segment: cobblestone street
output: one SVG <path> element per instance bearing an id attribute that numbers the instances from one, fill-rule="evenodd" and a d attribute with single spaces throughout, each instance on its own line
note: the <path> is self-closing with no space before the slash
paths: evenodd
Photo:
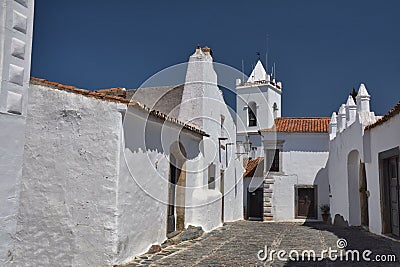
<path id="1" fill-rule="evenodd" d="M 239 221 L 240 222 L 229 223 L 224 226 L 204 235 L 200 238 L 192 241 L 187 241 L 174 246 L 170 246 L 155 254 L 147 254 L 137 258 L 134 262 L 126 266 L 140 266 L 144 265 L 151 266 L 399 266 L 400 252 L 400 242 L 392 240 L 369 233 L 359 228 L 347 228 L 327 225 L 320 223 L 308 223 L 304 225 L 295 223 L 271 223 L 261 222 Z M 345 261 L 331 261 L 327 259 L 328 253 L 324 254 L 322 261 L 304 260 L 292 261 L 288 260 L 284 261 L 278 259 L 275 252 L 273 260 L 260 261 L 257 256 L 257 252 L 263 249 L 267 245 L 269 250 L 284 250 L 288 253 L 292 250 L 298 250 L 301 257 L 302 250 L 314 250 L 318 259 L 322 250 L 329 250 L 329 246 L 336 251 L 338 239 L 345 239 L 347 243 L 346 250 L 360 250 L 360 259 L 364 250 L 371 250 L 372 254 L 368 256 L 372 262 L 363 261 L 359 262 L 355 261 Z M 388 263 L 378 262 L 374 259 L 376 255 L 395 255 L 397 261 Z M 287 254 L 282 258 L 288 258 Z M 339 251 L 336 255 L 340 255 Z"/>

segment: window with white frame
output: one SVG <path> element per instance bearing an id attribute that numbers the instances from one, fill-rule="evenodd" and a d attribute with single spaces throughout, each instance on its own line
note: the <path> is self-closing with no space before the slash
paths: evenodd
<path id="1" fill-rule="evenodd" d="M 248 105 L 248 110 L 247 108 L 248 114 L 248 126 L 250 127 L 257 126 L 257 111 L 256 109 L 257 107 L 255 102 L 250 102 Z"/>

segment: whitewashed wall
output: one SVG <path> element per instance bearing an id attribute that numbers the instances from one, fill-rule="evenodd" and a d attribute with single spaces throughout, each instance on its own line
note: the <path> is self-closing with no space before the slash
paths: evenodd
<path id="1" fill-rule="evenodd" d="M 12 247 L 15 239 L 16 223 L 16 215 L 18 208 L 18 183 L 20 182 L 22 169 L 22 158 L 24 146 L 24 139 L 26 112 L 26 108 L 28 99 L 28 87 L 30 70 L 34 4 L 34 0 L 0 0 L 0 108 L 0 227 L 0 265 L 9 264 L 13 257 L 13 251 Z"/>
<path id="2" fill-rule="evenodd" d="M 400 146 L 400 116 L 398 115 L 380 125 L 365 131 L 364 140 L 365 148 L 364 146 L 365 154 L 365 163 L 367 182 L 367 190 L 371 193 L 368 201 L 369 223 L 369 230 L 376 234 L 382 234 L 382 225 L 381 208 L 380 203 L 381 199 L 379 181 L 379 158 L 378 160 L 379 153 Z"/>
<path id="3" fill-rule="evenodd" d="M 359 173 L 361 162 L 365 162 L 364 132 L 364 128 L 368 125 L 375 122 L 377 118 L 374 113 L 370 111 L 370 97 L 364 84 L 360 84 L 355 103 L 352 97 L 348 96 L 346 104 L 342 104 L 337 114 L 333 112 L 330 125 L 330 137 L 328 166 L 329 180 L 331 192 L 331 199 L 330 203 L 332 222 L 336 224 L 347 225 L 360 225 L 361 221 Z"/>
<path id="4" fill-rule="evenodd" d="M 342 132 L 337 134 L 336 138 L 330 141 L 329 154 L 328 167 L 331 196 L 330 204 L 332 221 L 337 216 L 341 216 L 339 224 L 360 225 L 360 208 L 356 206 L 350 207 L 349 198 L 348 167 L 348 159 L 350 152 L 355 151 L 359 156 L 361 161 L 363 161 L 363 141 L 362 139 L 364 126 L 359 122 L 358 115 L 356 122 Z M 350 213 L 357 215 L 352 222 L 350 219 Z M 357 189 L 357 197 L 359 195 Z"/>
<path id="5" fill-rule="evenodd" d="M 25 155 L 21 188 L 17 232 L 17 243 L 12 254 L 17 265 L 51 265 L 98 266 L 125 263 L 135 256 L 147 251 L 152 244 L 161 244 L 166 238 L 166 223 L 168 199 L 169 160 L 171 145 L 178 140 L 186 150 L 187 161 L 185 165 L 187 186 L 186 201 L 185 226 L 192 225 L 200 226 L 207 231 L 221 225 L 221 205 L 219 188 L 208 190 L 207 179 L 207 168 L 203 168 L 204 156 L 203 136 L 157 118 L 149 117 L 147 113 L 133 106 L 126 110 L 126 105 L 106 102 L 38 85 L 31 85 Z M 226 216 L 228 221 L 242 212 L 227 210 Z M 230 202 L 231 194 L 241 198 L 239 188 L 236 193 L 227 193 L 226 201 Z"/>
<path id="6" fill-rule="evenodd" d="M 13 252 L 15 266 L 97 266 L 113 264 L 117 248 L 117 199 L 122 117 L 115 104 L 41 86 L 31 85 L 27 124 L 26 138 L 19 207 L 15 250 Z"/>
<path id="7" fill-rule="evenodd" d="M 329 138 L 328 134 L 296 133 L 278 133 L 277 139 L 284 141 L 283 145 L 283 149 L 281 153 L 282 170 L 283 174 L 274 174 L 270 175 L 274 178 L 272 203 L 274 218 L 277 221 L 290 221 L 295 219 L 295 185 L 317 185 L 318 193 L 318 219 L 322 220 L 319 208 L 320 204 L 329 204 L 329 187 L 328 174 L 326 166 L 328 157 L 328 150 Z"/>
<path id="8" fill-rule="evenodd" d="M 211 163 L 216 164 L 217 179 L 214 191 L 209 191 L 209 196 L 203 195 L 202 199 L 198 199 L 196 205 L 204 205 L 205 200 L 217 198 L 215 204 L 218 209 L 222 211 L 222 206 L 219 174 L 221 169 L 225 169 L 224 190 L 225 194 L 224 217 L 224 221 L 231 221 L 243 218 L 242 210 L 243 200 L 243 183 L 242 178 L 243 170 L 239 160 L 236 160 L 236 146 L 232 145 L 228 147 L 228 166 L 226 166 L 225 159 L 225 151 L 221 149 L 221 163 L 219 159 L 218 137 L 228 137 L 228 140 L 222 141 L 221 144 L 232 143 L 236 144 L 236 128 L 232 117 L 225 103 L 221 92 L 218 87 L 217 75 L 214 70 L 210 53 L 203 52 L 199 47 L 194 54 L 190 57 L 185 82 L 179 116 L 180 120 L 193 123 L 197 125 L 210 135 L 210 138 L 205 138 L 204 145 L 204 165 L 206 166 Z M 221 216 L 210 216 L 210 224 L 216 227 L 221 224 Z M 225 119 L 223 124 L 223 128 L 221 131 L 221 114 Z M 192 213 L 194 217 L 200 218 L 201 212 L 196 215 Z"/>
<path id="9" fill-rule="evenodd" d="M 148 116 L 145 112 L 131 106 L 123 119 L 124 139 L 121 152 L 120 178 L 118 186 L 118 256 L 117 263 L 127 262 L 133 257 L 147 251 L 152 244 L 160 244 L 166 240 L 167 230 L 168 186 L 170 167 L 169 163 L 170 149 L 172 144 L 179 141 L 183 146 L 187 154 L 186 170 L 191 168 L 191 164 L 198 164 L 202 157 L 200 150 L 201 135 L 192 133 L 187 130 L 182 130 L 177 126 L 168 122 L 164 124 L 162 120 Z M 214 214 L 203 214 L 201 220 L 193 219 L 190 213 L 185 212 L 185 225 L 191 224 L 201 226 L 207 230 L 210 229 L 209 222 Z M 186 181 L 188 186 L 193 183 L 203 183 L 203 172 L 195 174 L 186 171 Z M 190 197 L 200 197 L 201 192 L 195 192 L 192 196 L 190 191 L 186 191 L 186 205 L 190 205 Z"/>

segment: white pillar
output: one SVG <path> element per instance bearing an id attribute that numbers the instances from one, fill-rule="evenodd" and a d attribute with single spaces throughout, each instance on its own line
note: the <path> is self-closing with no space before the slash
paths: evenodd
<path id="1" fill-rule="evenodd" d="M 364 84 L 361 84 L 356 98 L 357 102 L 357 108 L 359 112 L 370 112 L 370 96 Z"/>
<path id="2" fill-rule="evenodd" d="M 337 117 L 336 112 L 333 112 L 331 118 L 329 125 L 330 129 L 329 127 L 329 132 L 330 140 L 332 140 L 336 137 L 337 127 Z"/>
<path id="3" fill-rule="evenodd" d="M 31 51 L 33 24 L 34 0 L 0 0 L 0 97 L 0 190 L 0 266 L 4 266 L 10 263 L 11 258 L 15 253 L 13 244 L 15 240 L 18 206 L 18 185 L 20 181 L 22 172 L 23 155 L 25 140 L 25 129 L 30 75 Z"/>
<path id="4" fill-rule="evenodd" d="M 338 131 L 341 132 L 346 128 L 346 109 L 344 104 L 342 104 L 339 110 L 338 115 Z"/>
<path id="5" fill-rule="evenodd" d="M 354 101 L 352 96 L 350 94 L 346 103 L 346 118 L 347 122 L 346 127 L 348 127 L 354 123 L 356 118 L 357 111 L 357 107 Z"/>

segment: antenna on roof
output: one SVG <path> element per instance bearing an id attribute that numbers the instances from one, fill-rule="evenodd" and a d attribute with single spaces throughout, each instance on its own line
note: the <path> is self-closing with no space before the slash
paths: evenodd
<path id="1" fill-rule="evenodd" d="M 271 75 L 271 79 L 273 79 L 274 67 L 275 66 L 272 66 Z"/>
<path id="2" fill-rule="evenodd" d="M 276 77 L 276 68 L 275 61 L 273 65 L 274 67 L 274 75 L 273 76 L 275 80 Z"/>
<path id="3" fill-rule="evenodd" d="M 269 37 L 267 33 L 267 41 L 266 45 L 267 43 L 266 50 L 266 59 L 265 63 L 267 75 L 268 73 L 268 45 Z"/>
<path id="4" fill-rule="evenodd" d="M 257 57 L 258 55 L 258 60 L 260 60 L 260 52 L 256 52 Z"/>
<path id="5" fill-rule="evenodd" d="M 245 80 L 244 75 L 244 61 L 242 58 L 242 81 L 244 84 L 244 78 Z"/>

